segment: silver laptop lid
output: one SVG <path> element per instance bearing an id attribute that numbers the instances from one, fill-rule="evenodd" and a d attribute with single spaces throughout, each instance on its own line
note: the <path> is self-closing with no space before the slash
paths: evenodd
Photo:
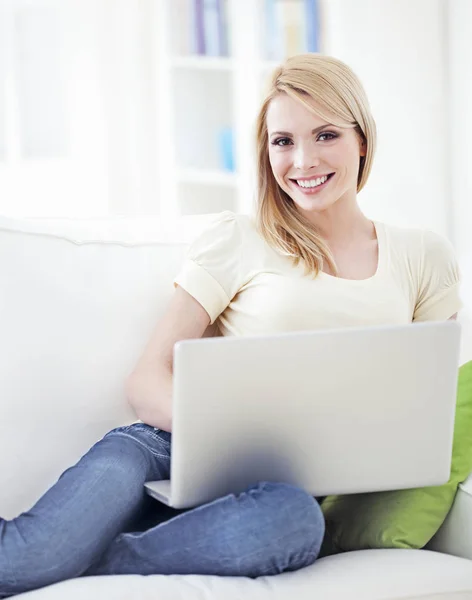
<path id="1" fill-rule="evenodd" d="M 290 333 L 271 336 L 190 340 L 176 343 L 174 358 L 174 396 L 171 470 L 172 484 L 172 505 L 178 507 L 194 506 L 231 492 L 237 492 L 260 480 L 284 481 L 301 486 L 315 496 L 364 492 L 442 484 L 449 478 L 459 355 L 460 325 L 454 321 L 408 325 Z"/>

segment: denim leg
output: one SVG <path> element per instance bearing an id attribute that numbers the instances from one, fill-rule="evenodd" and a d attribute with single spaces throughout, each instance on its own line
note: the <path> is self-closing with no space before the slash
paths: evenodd
<path id="1" fill-rule="evenodd" d="M 322 543 L 325 527 L 323 515 L 317 501 L 301 489 L 287 484 L 262 482 L 237 495 L 231 494 L 207 504 L 185 512 L 145 532 L 120 534 L 86 575 L 132 574 L 203 574 L 257 577 L 263 575 L 272 575 L 310 565 L 316 560 Z"/>
<path id="2" fill-rule="evenodd" d="M 156 430 L 143 423 L 116 429 L 109 433 L 90 450 L 76 465 L 65 471 L 59 479 L 30 510 L 9 521 L 0 519 L 0 598 L 34 589 L 83 574 L 105 550 L 116 536 L 131 526 L 149 500 L 144 491 L 143 485 L 146 480 L 168 479 L 170 470 L 170 434 Z"/>

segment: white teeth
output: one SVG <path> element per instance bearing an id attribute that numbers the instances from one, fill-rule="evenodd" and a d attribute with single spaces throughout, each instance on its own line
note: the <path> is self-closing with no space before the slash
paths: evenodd
<path id="1" fill-rule="evenodd" d="M 311 180 L 297 180 L 297 184 L 301 187 L 307 188 L 311 188 L 316 187 L 327 181 L 328 177 L 329 176 L 323 176 L 323 177 Z"/>

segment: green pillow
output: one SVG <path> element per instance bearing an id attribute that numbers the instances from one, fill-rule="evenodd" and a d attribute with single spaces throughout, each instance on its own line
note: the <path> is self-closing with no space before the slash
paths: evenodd
<path id="1" fill-rule="evenodd" d="M 440 528 L 453 503 L 458 485 L 466 479 L 472 471 L 472 360 L 459 369 L 453 444 L 451 476 L 447 484 L 439 486 L 371 493 L 367 493 L 339 496 L 328 496 L 322 501 L 321 506 L 326 522 L 326 530 L 331 543 L 331 553 L 372 548 L 423 548 Z"/>

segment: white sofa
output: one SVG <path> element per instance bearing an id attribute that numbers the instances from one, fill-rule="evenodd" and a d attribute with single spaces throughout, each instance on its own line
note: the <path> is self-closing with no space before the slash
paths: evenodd
<path id="1" fill-rule="evenodd" d="M 125 400 L 123 383 L 145 343 L 158 316 L 172 292 L 172 278 L 180 266 L 187 244 L 206 223 L 209 217 L 188 218 L 176 223 L 163 223 L 156 218 L 121 218 L 90 221 L 0 219 L 0 516 L 10 518 L 29 507 L 50 486 L 65 468 L 76 461 L 91 445 L 111 428 L 135 420 Z M 353 599 L 372 600 L 406 598 L 472 600 L 472 477 L 462 485 L 451 513 L 428 550 L 367 550 L 323 558 L 304 570 L 256 580 L 202 576 L 123 576 L 75 579 L 17 597 L 34 600 L 117 599 L 187 600 L 280 599 L 292 596 L 298 600 Z M 470 323 L 464 323 L 470 333 L 463 338 L 462 361 L 472 358 Z"/>

